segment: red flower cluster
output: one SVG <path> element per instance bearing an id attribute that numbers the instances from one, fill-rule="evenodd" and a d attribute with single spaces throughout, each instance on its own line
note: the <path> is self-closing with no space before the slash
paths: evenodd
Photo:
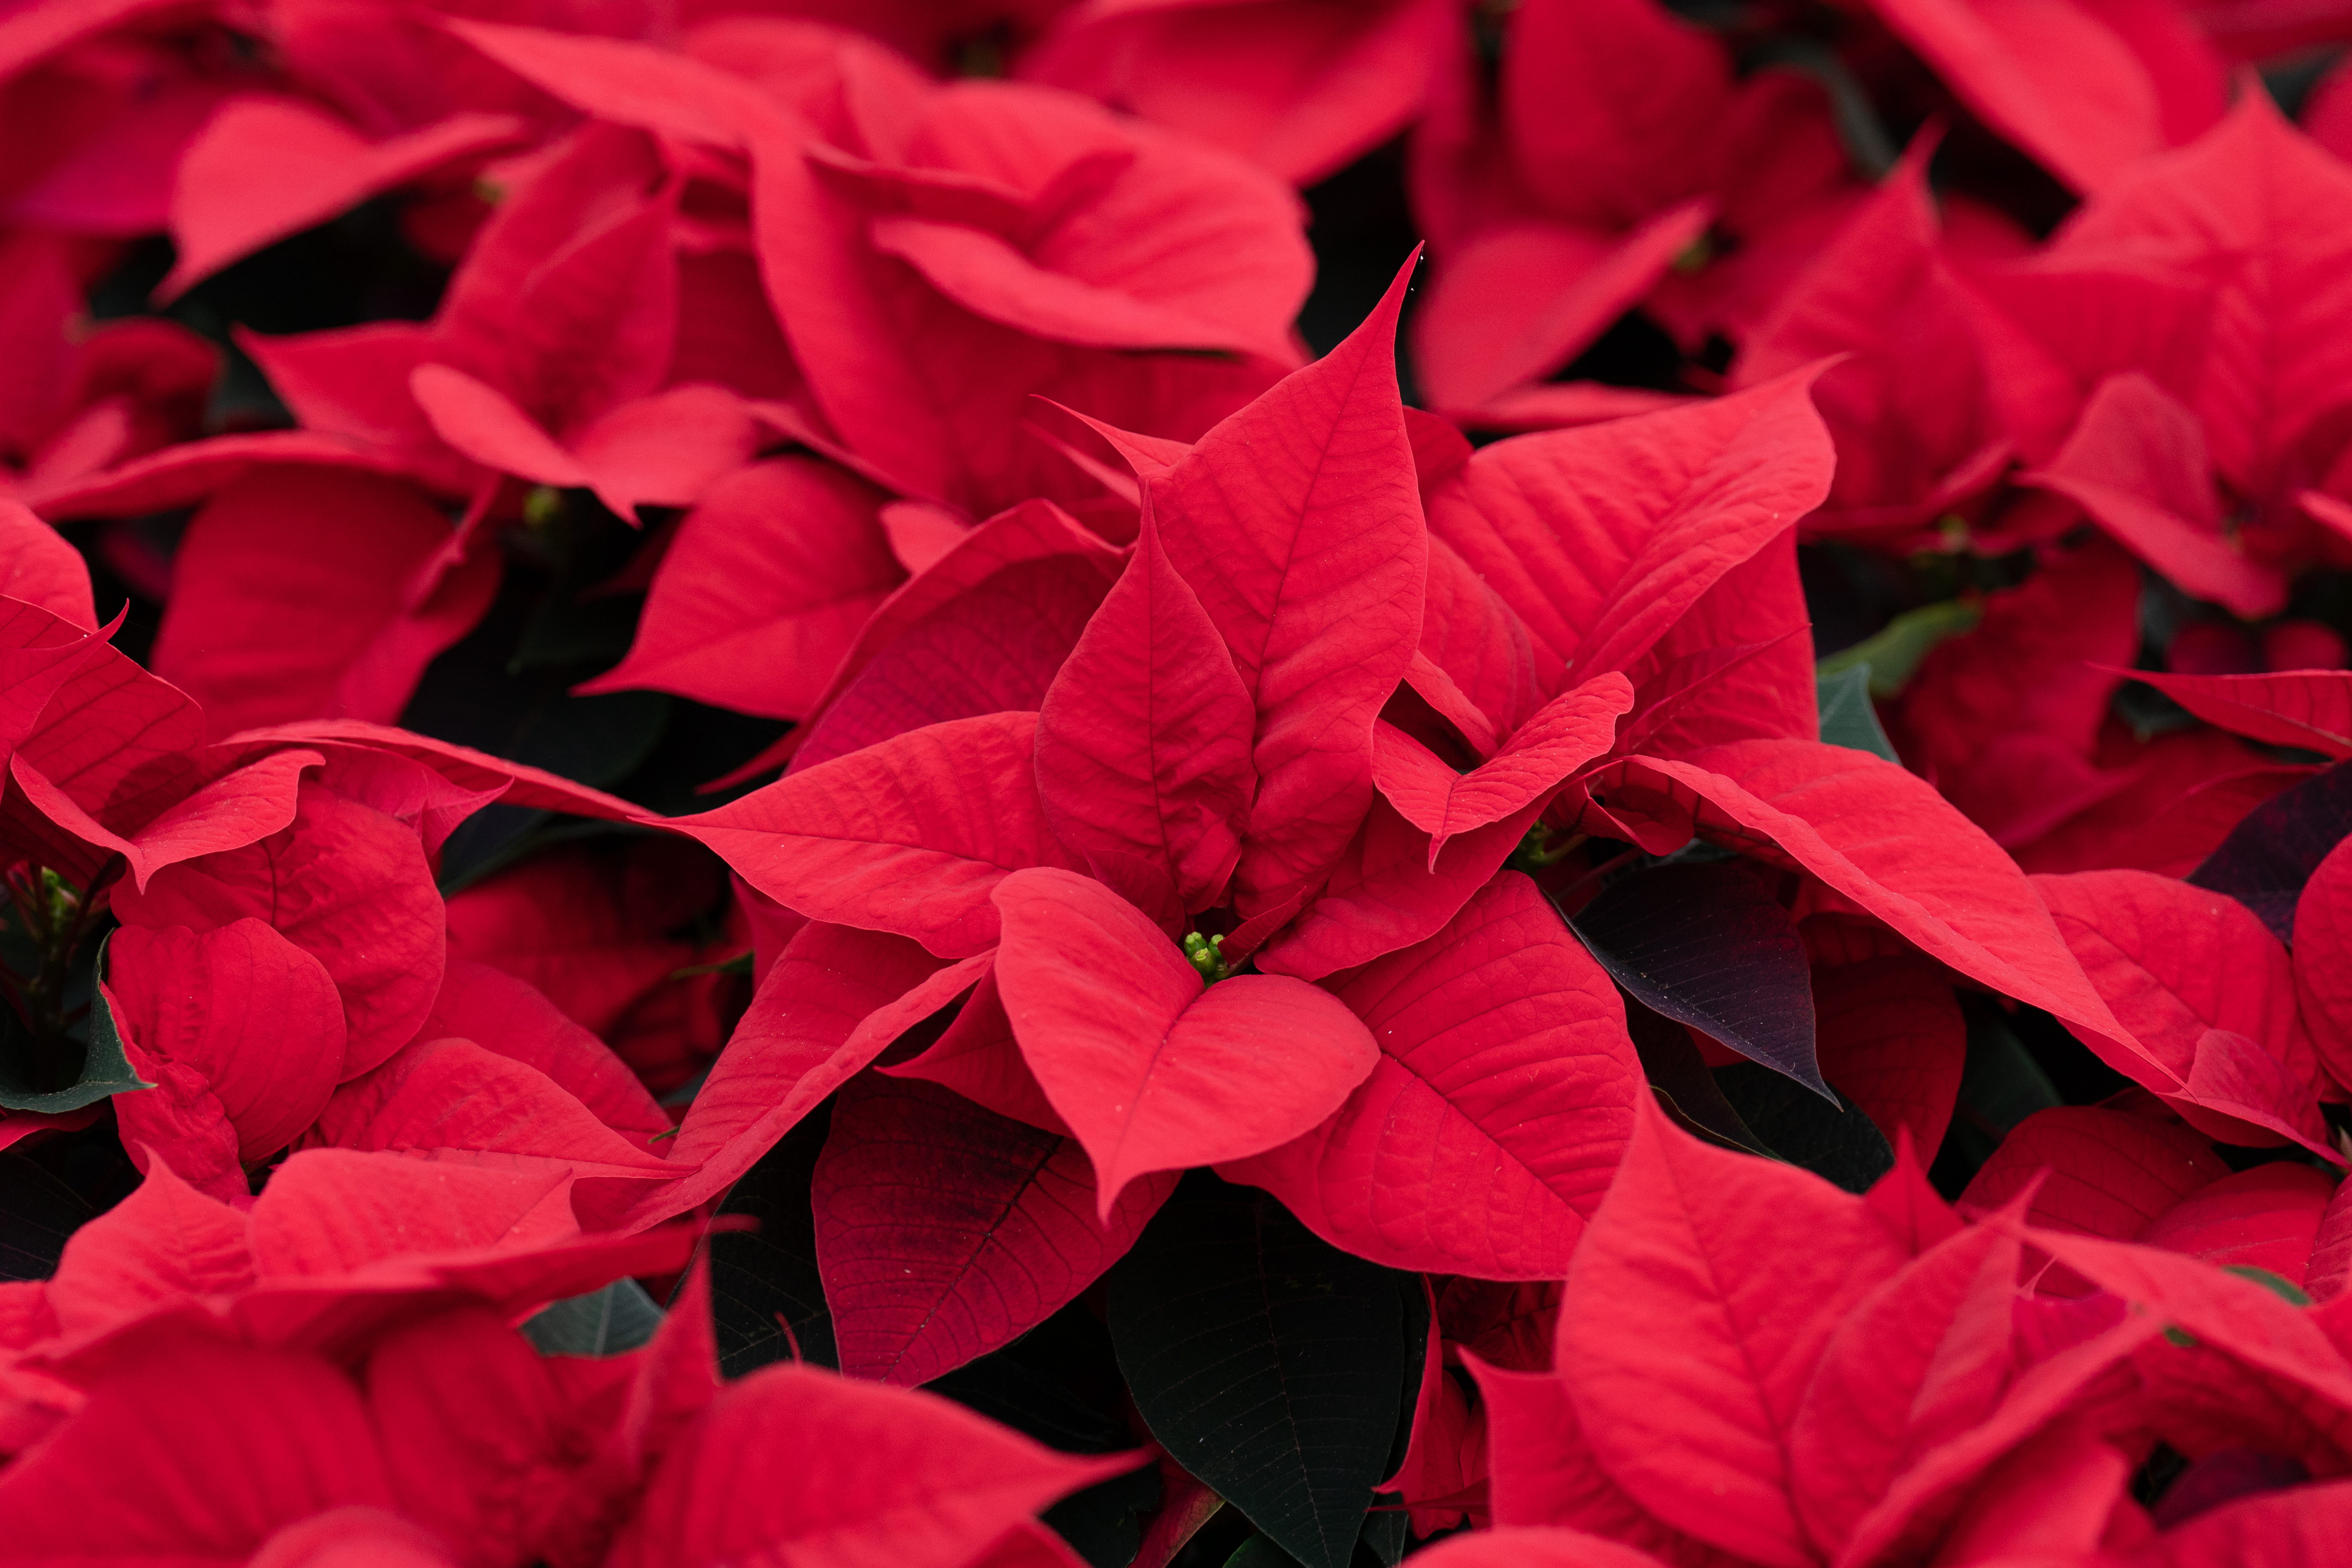
<path id="1" fill-rule="evenodd" d="M 2352 72 L 2321 74 L 2352 19 L 2334 0 L 910 0 L 396 5 L 368 0 L 37 0 L 0 17 L 0 1563 L 1076 1568 L 1384 1564 L 2162 1568 L 2336 1561 L 2352 1511 Z"/>

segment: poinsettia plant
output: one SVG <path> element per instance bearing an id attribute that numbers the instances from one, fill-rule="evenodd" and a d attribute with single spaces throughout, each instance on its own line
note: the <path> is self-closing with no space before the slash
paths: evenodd
<path id="1" fill-rule="evenodd" d="M 31 0 L 0 31 L 0 1464 L 10 1562 L 983 1568 L 1591 1566 L 2329 1563 L 2352 1511 L 2352 6 L 2216 1 L 958 0 L 623 5 Z"/>

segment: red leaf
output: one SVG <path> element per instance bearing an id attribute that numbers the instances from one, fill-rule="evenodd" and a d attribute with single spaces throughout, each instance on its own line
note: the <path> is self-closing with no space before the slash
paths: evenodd
<path id="1" fill-rule="evenodd" d="M 337 1089 L 316 1124 L 316 1143 L 361 1151 L 393 1151 L 522 1173 L 566 1164 L 579 1175 L 657 1179 L 680 1173 L 677 1167 L 631 1144 L 539 1070 L 460 1038 L 419 1042 Z"/>
<path id="2" fill-rule="evenodd" d="M 296 814 L 299 774 L 324 764 L 323 756 L 312 751 L 286 751 L 223 775 L 163 812 L 133 837 L 124 838 L 93 819 L 21 756 L 11 760 L 10 777 L 27 803 L 55 825 L 96 847 L 121 854 L 129 864 L 134 885 L 142 889 L 158 869 L 200 856 L 243 848 L 288 827 Z"/>
<path id="3" fill-rule="evenodd" d="M 1429 1551 L 1430 1568 L 1660 1568 L 1660 1559 L 1613 1541 L 1578 1531 L 1555 1528 L 1519 1528 L 1461 1533 L 1438 1543 Z"/>
<path id="4" fill-rule="evenodd" d="M 793 755 L 793 773 L 927 725 L 996 713 L 1037 711 L 1109 584 L 1090 559 L 1066 554 L 1010 565 L 933 610 L 866 660 L 816 721 Z"/>
<path id="5" fill-rule="evenodd" d="M 2097 194 L 2064 227 L 2059 242 L 2068 248 L 2102 247 L 2220 261 L 2227 268 L 2215 289 L 2211 337 L 2195 403 L 2216 467 L 2242 495 L 2267 500 L 2290 472 L 2292 447 L 2313 421 L 2336 404 L 2352 369 L 2352 346 L 2338 329 L 2347 305 L 2347 257 L 2352 255 L 2352 228 L 2344 216 L 2352 191 L 2352 171 L 2287 124 L 2268 95 L 2240 91 L 2227 118 L 2191 145 L 2140 163 Z"/>
<path id="6" fill-rule="evenodd" d="M 2221 1268 L 2260 1268 L 2302 1289 L 2336 1182 L 2306 1165 L 2276 1163 L 2233 1173 L 2189 1194 L 2147 1226 L 2137 1238 L 2141 1244 L 2195 1257 Z"/>
<path id="7" fill-rule="evenodd" d="M 634 643 L 621 665 L 576 689 L 583 693 L 648 688 L 771 718 L 811 719 L 828 680 L 870 616 L 902 577 L 876 520 L 880 495 L 863 480 L 818 458 L 788 457 L 749 466 L 716 484 L 684 519 L 656 570 Z"/>
<path id="8" fill-rule="evenodd" d="M 1620 1486 L 1667 1524 L 1762 1563 L 1802 1568 L 1815 1558 L 1793 1509 L 1790 1439 L 1801 1399 L 1832 1333 L 1853 1304 L 1907 1261 L 1903 1248 L 1863 1204 L 1806 1173 L 1720 1150 L 1677 1131 L 1654 1107 L 1640 1106 L 1624 1164 L 1572 1262 L 1559 1317 L 1559 1367 L 1597 1459 Z"/>
<path id="9" fill-rule="evenodd" d="M 392 1258 L 506 1247 L 525 1248 L 576 1236 L 569 1196 L 572 1176 L 560 1168 L 499 1169 L 385 1152 L 315 1148 L 297 1152 L 278 1167 L 251 1210 L 252 1265 L 263 1279 L 349 1275 Z"/>
<path id="10" fill-rule="evenodd" d="M 1334 1111 L 1380 1059 L 1377 1047 L 1362 1024 L 1329 994 L 1284 975 L 1238 975 L 1208 988 L 1177 947 L 1144 914 L 1098 883 L 1066 872 L 1040 868 L 1007 877 L 993 894 L 1005 923 L 995 977 L 1024 1058 L 1050 1101 L 1093 1161 L 1099 1214 L 1106 1223 L 1122 1189 L 1139 1176 L 1256 1154 L 1303 1132 Z"/>
<path id="11" fill-rule="evenodd" d="M 866 1076 L 845 1087 L 835 1105 L 811 1193 L 816 1216 L 816 1248 L 845 1374 L 908 1386 L 920 1384 L 1014 1340 L 1077 1296 L 1126 1251 L 1177 1184 L 1174 1172 L 1144 1178 L 1126 1188 L 1107 1225 L 1097 1222 L 1095 1182 L 1086 1156 L 1075 1141 L 1010 1122 L 929 1084 Z"/>
<path id="12" fill-rule="evenodd" d="M 372 145 L 337 121 L 295 99 L 255 96 L 229 100 L 183 153 L 176 174 L 171 226 L 178 258 L 157 295 L 166 300 L 230 263 L 451 163 L 498 149 L 520 135 L 521 122 L 504 115 L 463 113 Z"/>
<path id="13" fill-rule="evenodd" d="M 265 467 L 223 489 L 194 516 L 172 562 L 172 591 L 155 642 L 155 668 L 200 700 L 214 734 L 325 716 L 391 721 L 404 708 L 429 662 L 474 626 L 499 584 L 498 558 L 488 554 L 442 586 L 442 558 L 454 543 L 448 520 L 410 485 L 352 469 Z"/>
<path id="14" fill-rule="evenodd" d="M 719 867 L 698 849 L 673 839 L 640 839 L 616 856 L 586 848 L 555 849 L 458 892 L 447 903 L 446 921 L 450 955 L 491 965 L 529 983 L 570 1018 L 594 1034 L 614 1036 L 633 1008 L 700 955 L 695 943 L 670 933 L 701 915 L 720 894 L 723 881 Z"/>
<path id="15" fill-rule="evenodd" d="M 2200 717 L 2228 731 L 2264 742 L 2319 752 L 2337 759 L 2352 755 L 2352 671 L 2326 669 L 2243 675 L 2183 675 L 2133 671 L 2130 678 L 2154 687 Z"/>
<path id="16" fill-rule="evenodd" d="M 1379 1062 L 1333 1116 L 1289 1143 L 1220 1169 L 1230 1179 L 1264 1186 L 1328 1241 L 1390 1267 L 1500 1279 L 1559 1278 L 1608 1184 L 1646 1089 L 1614 986 L 1528 879 L 1508 873 L 1489 883 L 1438 936 L 1335 980 L 1334 990 L 1381 1045 Z"/>
<path id="17" fill-rule="evenodd" d="M 2030 1187 L 2034 1192 L 2027 1217 L 2037 1226 L 2121 1239 L 2130 1239 L 2189 1193 L 2228 1174 L 2229 1167 L 2212 1152 L 2210 1142 L 2189 1128 L 2159 1116 L 2090 1107 L 2058 1107 L 2037 1112 L 2012 1129 L 1970 1183 L 1958 1202 L 1964 1215 L 1983 1215 L 2001 1207 Z"/>
<path id="18" fill-rule="evenodd" d="M 2232 1142 L 2265 1142 L 2281 1135 L 2335 1158 L 2316 1102 L 2322 1072 L 2297 1015 L 2293 972 L 2287 951 L 2252 911 L 2231 898 L 2146 872 L 2124 870 L 2037 878 L 2033 882 L 2085 973 L 2160 1074 L 2142 1073 L 2142 1079 L 2208 1134 Z M 2237 1124 L 2250 1116 L 2262 1130 Z"/>
<path id="19" fill-rule="evenodd" d="M 261 921 L 247 918 L 199 932 L 176 925 L 155 931 L 126 925 L 109 942 L 109 987 L 134 1067 L 150 1078 L 177 1068 L 194 1076 L 185 1089 L 176 1080 L 161 1092 L 180 1100 L 192 1092 L 236 1130 L 236 1155 L 251 1163 L 285 1147 L 321 1112 L 345 1066 L 343 1009 L 332 981 L 319 961 Z M 130 1149 L 151 1138 L 169 1159 L 175 1152 L 168 1128 L 136 1093 L 117 1106 Z M 174 1161 L 193 1176 L 214 1177 L 215 1172 Z"/>
<path id="20" fill-rule="evenodd" d="M 1046 818 L 1061 843 L 1096 863 L 1097 874 L 1115 879 L 1134 864 L 1171 889 L 1187 911 L 1217 903 L 1241 854 L 1241 834 L 1257 782 L 1250 752 L 1255 717 L 1249 694 L 1195 593 L 1171 563 L 1148 519 L 1135 552 L 1046 693 L 1037 719 L 1037 787 Z"/>
<path id="21" fill-rule="evenodd" d="M 1978 1426 L 1999 1403 L 2013 1373 L 2011 1306 L 2016 1291 L 2021 1244 L 2009 1227 L 1984 1226 L 1953 1234 L 1862 1299 L 1836 1329 L 1805 1392 L 1789 1438 L 1799 1511 L 1810 1534 L 1832 1557 L 1860 1519 L 1915 1458 Z"/>
<path id="22" fill-rule="evenodd" d="M 2196 415 L 2137 370 L 2111 375 L 2094 392 L 2066 444 L 2042 467 L 2021 476 L 2020 482 L 2055 492 L 2076 504 L 2134 554 L 2196 596 L 2219 603 L 2251 619 L 2274 615 L 2286 605 L 2286 584 L 2279 569 L 2250 557 L 2226 535 L 2206 456 L 2205 426 Z"/>
<path id="23" fill-rule="evenodd" d="M 875 656 L 933 612 L 980 585 L 1005 567 L 1056 555 L 1076 554 L 1092 563 L 1107 588 L 1119 573 L 1119 552 L 1049 500 L 1029 500 L 988 519 L 963 535 L 948 552 L 890 594 L 865 624 L 845 653 L 810 711 L 811 720 L 821 715 Z"/>
<path id="24" fill-rule="evenodd" d="M 605 820 L 634 820 L 643 816 L 642 807 L 531 765 L 506 761 L 471 748 L 382 724 L 354 720 L 338 720 L 276 726 L 235 737 L 237 743 L 301 743 L 338 742 L 362 745 L 419 761 L 464 790 L 491 792 L 507 804 Z"/>
<path id="25" fill-rule="evenodd" d="M 358 1392 L 341 1371 L 318 1355 L 234 1344 L 167 1322 L 117 1353 L 78 1415 L 50 1439 L 0 1476 L 0 1502 L 12 1521 L 12 1550 L 28 1563 L 62 1563 L 108 1558 L 181 1563 L 241 1562 L 281 1527 L 348 1504 L 391 1505 L 380 1447 Z M 118 1484 L 127 1466 L 142 1483 L 128 1497 Z"/>
<path id="26" fill-rule="evenodd" d="M 1183 459 L 1148 485 L 1170 561 L 1195 592 L 1224 641 L 1258 716 L 1252 757 L 1259 781 L 1237 872 L 1237 907 L 1245 918 L 1274 905 L 1320 876 L 1345 847 L 1369 805 L 1372 721 L 1406 671 L 1418 638 L 1426 563 L 1426 534 L 1393 372 L 1394 326 L 1412 268 L 1408 263 L 1373 313 L 1343 343 L 1208 433 Z"/>
<path id="27" fill-rule="evenodd" d="M 999 921 L 989 895 L 1007 873 L 1027 867 L 1073 865 L 1046 826 L 1037 797 L 1034 763 L 1034 713 L 999 713 L 919 729 L 797 773 L 718 810 L 676 819 L 668 825 L 710 847 L 753 887 L 811 918 L 909 936 L 945 957 L 971 957 L 996 943 Z"/>
<path id="28" fill-rule="evenodd" d="M 165 868 L 144 889 L 117 888 L 112 907 L 129 925 L 211 928 L 247 917 L 261 919 L 323 964 L 341 996 L 349 1033 L 341 1074 L 347 1079 L 378 1065 L 413 1037 L 439 988 L 446 953 L 442 904 L 415 831 L 395 820 L 315 784 L 302 786 L 293 824 L 247 847 L 201 857 Z"/>
<path id="29" fill-rule="evenodd" d="M 934 1395 L 853 1383 L 796 1365 L 777 1365 L 729 1386 L 663 1456 L 636 1515 L 614 1546 L 611 1568 L 672 1568 L 771 1557 L 818 1568 L 960 1568 L 995 1538 L 1066 1492 L 1134 1467 L 1141 1455 L 1062 1456 Z"/>
<path id="30" fill-rule="evenodd" d="M 2091 12 L 2066 0 L 1873 0 L 1874 7 L 1991 127 L 2015 142 L 2079 193 L 2099 189 L 2135 161 L 2168 146 L 2156 85 L 2138 57 Z M 2221 66 L 2215 58 L 2208 68 L 2218 79 Z"/>
<path id="31" fill-rule="evenodd" d="M 404 1517 L 430 1525 L 443 1541 L 465 1542 L 468 1554 L 512 1560 L 537 1555 L 583 1499 L 573 1492 L 581 1416 L 560 1373 L 505 1321 L 483 1306 L 458 1308 L 394 1330 L 373 1347 L 363 1374 L 370 1413 L 383 1447 L 388 1479 Z"/>
<path id="32" fill-rule="evenodd" d="M 804 1116 L 878 1055 L 901 1033 L 946 1005 L 986 971 L 992 953 L 946 965 L 908 939 L 812 921 L 796 933 L 764 976 L 750 1007 L 687 1113 L 672 1155 L 695 1173 L 643 1200 L 632 1225 L 677 1215 L 724 1191 Z"/>
<path id="33" fill-rule="evenodd" d="M 2294 939 L 2292 965 L 2301 1017 L 2324 1067 L 2338 1085 L 2352 1083 L 2352 839 L 2330 851 L 2311 876 L 2296 903 L 2291 930 Z"/>
<path id="34" fill-rule="evenodd" d="M 538 1069 L 577 1099 L 608 1126 L 637 1141 L 669 1131 L 674 1124 L 628 1068 L 600 1038 L 565 1016 L 542 994 L 525 980 L 483 963 L 452 955 L 432 1010 L 418 1030 L 419 1038 L 464 1037 Z"/>
<path id="35" fill-rule="evenodd" d="M 1955 1105 L 1965 1063 L 1968 1028 L 1943 969 L 1916 956 L 1897 956 L 1813 970 L 1813 998 L 1816 1010 L 1816 1058 L 1822 1076 L 1868 1116 L 1892 1145 L 1906 1129 L 1916 1149 L 1931 1152 L 1940 1148 Z"/>
<path id="36" fill-rule="evenodd" d="M 123 1202 L 79 1228 L 68 1240 L 44 1293 L 60 1331 L 68 1336 L 85 1335 L 193 1296 L 232 1293 L 252 1283 L 256 1273 L 247 1219 L 233 1205 L 204 1194 L 176 1175 L 164 1159 L 149 1158 L 145 1180 Z"/>
<path id="37" fill-rule="evenodd" d="M 2104 1058 L 2126 1072 L 2146 1061 L 2084 975 L 2014 862 L 1916 776 L 1862 752 L 1800 741 L 1752 740 L 1703 750 L 1680 762 L 1632 758 L 1601 776 L 1611 811 L 1635 810 L 1662 824 L 1692 822 L 1751 851 L 1772 847 L 1881 920 L 1931 957 L 2074 1025 Z"/>
<path id="38" fill-rule="evenodd" d="M 1433 871 L 1447 841 L 1506 818 L 1552 791 L 1589 762 L 1612 749 L 1618 722 L 1633 706 L 1633 689 L 1622 674 L 1612 671 L 1591 679 L 1546 704 L 1516 731 L 1493 756 L 1467 774 L 1457 774 L 1412 738 L 1385 723 L 1376 728 L 1372 771 L 1380 790 L 1407 820 L 1430 836 L 1428 863 Z"/>
<path id="39" fill-rule="evenodd" d="M 2130 1561 L 2135 1568 L 2204 1568 L 2210 1564 L 2262 1563 L 2268 1568 L 2325 1568 L 2352 1524 L 2352 1483 L 2335 1481 L 2292 1488 L 2221 1506 L 2162 1531 Z"/>
<path id="40" fill-rule="evenodd" d="M 595 488 L 596 475 L 505 393 L 460 370 L 439 363 L 417 365 L 409 377 L 410 391 L 439 438 L 483 467 L 556 488 Z M 599 487 L 599 499 L 625 519 L 634 521 L 633 497 L 607 494 Z"/>
<path id="41" fill-rule="evenodd" d="M 1068 1126 L 1052 1106 L 1024 1058 L 1003 1004 L 993 971 L 992 964 L 944 1031 L 929 1047 L 907 1061 L 877 1068 L 884 1075 L 932 1082 L 1003 1118 L 1063 1137 L 1071 1133 Z"/>
<path id="42" fill-rule="evenodd" d="M 1835 454 L 1808 392 L 1816 373 L 1809 370 L 1730 397 L 1637 418 L 1505 440 L 1482 449 L 1431 499 L 1430 526 L 1518 616 L 1533 637 L 1538 694 L 1613 669 L 1630 669 L 1718 580 L 1822 502 L 1827 492 Z M 1500 728 L 1516 726 L 1526 715 L 1489 713 Z"/>
<path id="43" fill-rule="evenodd" d="M 88 567 L 79 552 L 28 508 L 13 499 L 0 499 L 0 594 L 37 605 L 84 631 L 97 628 Z"/>

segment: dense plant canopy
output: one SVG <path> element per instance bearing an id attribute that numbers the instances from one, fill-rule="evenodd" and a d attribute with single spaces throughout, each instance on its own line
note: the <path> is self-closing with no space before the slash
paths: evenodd
<path id="1" fill-rule="evenodd" d="M 2321 1568 L 2352 1546 L 2352 5 L 2336 0 L 19 0 L 0 26 L 0 1563 L 277 1568 L 1374 1568 L 1426 1552 L 1428 1568 Z"/>

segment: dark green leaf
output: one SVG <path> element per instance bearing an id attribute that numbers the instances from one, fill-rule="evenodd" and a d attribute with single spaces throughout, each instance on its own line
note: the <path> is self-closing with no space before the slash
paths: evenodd
<path id="1" fill-rule="evenodd" d="M 664 1319 L 664 1310 L 635 1279 L 623 1279 L 595 1291 L 559 1300 L 525 1321 L 521 1330 L 543 1355 L 607 1357 L 636 1349 L 651 1340 Z"/>
<path id="2" fill-rule="evenodd" d="M 2223 1272 L 2239 1276 L 2264 1288 L 2294 1306 L 2306 1308 L 2314 1304 L 2312 1297 L 2290 1280 L 2272 1271 L 2250 1265 L 2224 1265 Z"/>
<path id="3" fill-rule="evenodd" d="M 2255 807 L 2186 879 L 2196 886 L 2233 897 L 2252 910 L 2282 942 L 2292 943 L 2294 911 L 2304 888 L 2319 864 L 2352 830 L 2352 761 L 2333 765 Z"/>
<path id="4" fill-rule="evenodd" d="M 1731 1106 L 1685 1027 L 1625 995 L 1627 1026 L 1650 1084 L 1671 1102 L 1670 1110 L 1695 1131 L 1720 1143 L 1769 1158 L 1776 1157 Z"/>
<path id="5" fill-rule="evenodd" d="M 1878 720 L 1870 695 L 1871 667 L 1866 660 L 1853 664 L 1836 673 L 1818 677 L 1819 737 L 1822 742 L 1869 752 L 1892 763 L 1900 761 Z"/>
<path id="6" fill-rule="evenodd" d="M 1816 1064 L 1815 1025 L 1809 965 L 1794 921 L 1757 879 L 1737 863 L 1682 863 L 1652 866 L 1613 881 L 1568 922 L 1590 952 L 1622 988 L 1655 1012 L 1701 1030 L 1727 1047 L 1829 1097 Z"/>
<path id="7" fill-rule="evenodd" d="M 822 1108 L 798 1124 L 731 1189 L 718 1213 L 758 1219 L 758 1230 L 720 1232 L 710 1237 L 709 1253 L 716 1342 L 722 1376 L 739 1377 L 765 1364 L 792 1358 L 796 1341 L 800 1359 L 818 1366 L 837 1367 L 838 1358 L 815 1256 L 815 1226 L 810 1194 L 814 1168 L 828 1131 L 829 1114 Z"/>
<path id="8" fill-rule="evenodd" d="M 97 1211 L 79 1194 L 29 1157 L 18 1152 L 0 1152 L 0 1280 L 42 1280 L 53 1275 L 66 1242 L 79 1226 L 96 1217 Z"/>
<path id="9" fill-rule="evenodd" d="M 1109 1326 L 1118 1358 L 1145 1423 L 1171 1454 L 1309 1568 L 1341 1568 L 1349 1558 L 1393 1443 L 1405 1373 L 1402 1305 L 1391 1272 L 1328 1247 L 1269 1198 L 1171 1203 L 1108 1278 Z"/>
<path id="10" fill-rule="evenodd" d="M 1885 1136 L 1864 1114 L 1846 1101 L 1824 1101 L 1759 1065 L 1742 1063 L 1715 1070 L 1727 1097 L 1750 1128 L 1774 1153 L 1851 1192 L 1863 1193 L 1894 1166 L 1894 1153 Z"/>
<path id="11" fill-rule="evenodd" d="M 1929 652 L 1945 640 L 1974 629 L 1983 616 L 1980 604 L 1951 599 L 1896 616 L 1878 633 L 1821 660 L 1818 668 L 1822 676 L 1834 676 L 1854 667 L 1867 665 L 1871 670 L 1869 688 L 1872 696 L 1887 700 L 1899 694 Z"/>
<path id="12" fill-rule="evenodd" d="M 65 1038 L 51 1047 L 80 1055 L 79 1072 L 68 1087 L 51 1090 L 39 1089 L 37 1073 L 42 1047 L 13 1008 L 0 1003 L 0 1107 L 54 1115 L 78 1110 L 114 1094 L 154 1087 L 140 1079 L 130 1064 L 112 1012 L 96 988 L 95 976 L 102 971 L 107 942 L 104 938 L 90 946 L 87 973 L 77 975 L 89 996 L 86 1042 Z M 68 980 L 68 1000 L 77 987 Z"/>

